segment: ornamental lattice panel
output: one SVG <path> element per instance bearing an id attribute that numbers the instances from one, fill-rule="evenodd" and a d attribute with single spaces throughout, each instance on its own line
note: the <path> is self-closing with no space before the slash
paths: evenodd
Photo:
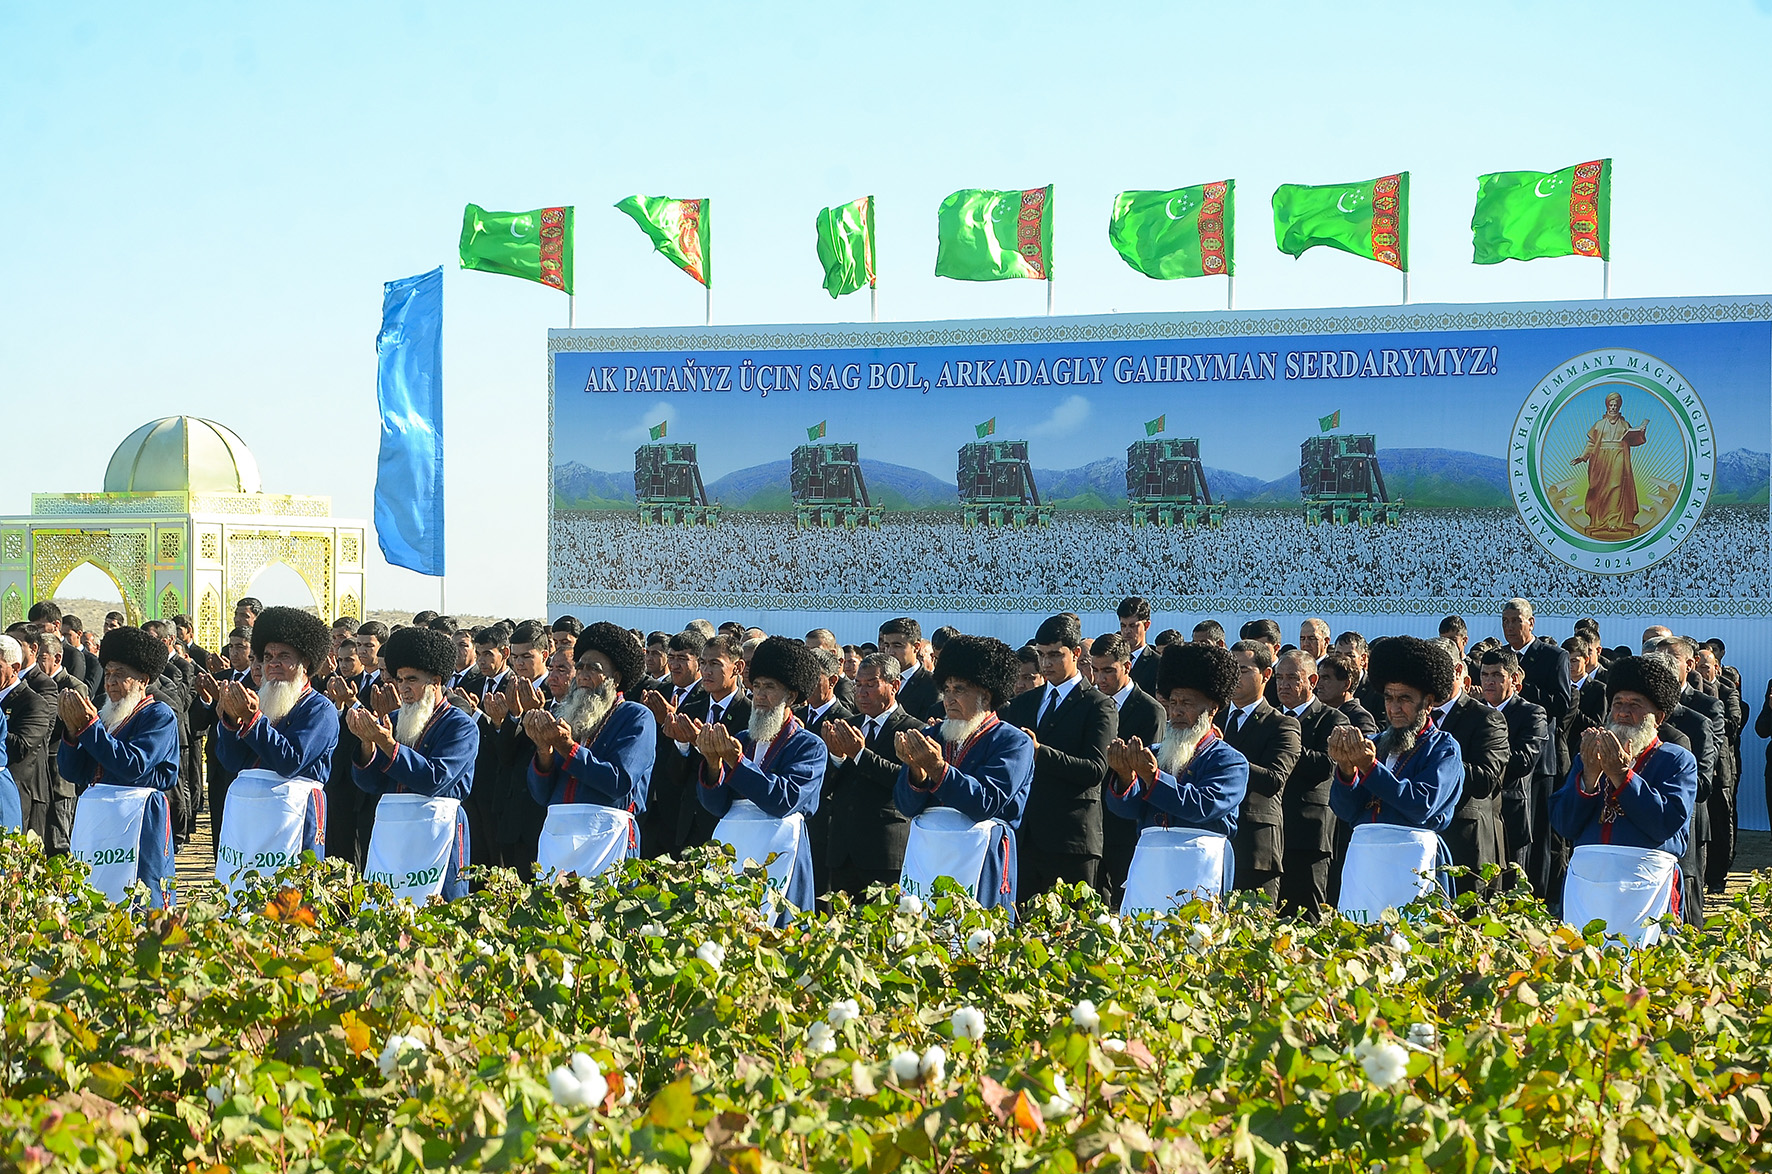
<path id="1" fill-rule="evenodd" d="M 150 535 L 144 530 L 40 531 L 35 532 L 32 566 L 32 592 L 36 599 L 50 599 L 65 578 L 82 563 L 90 562 L 110 576 L 122 594 L 126 616 L 132 624 L 139 624 L 144 617 L 148 599 L 152 599 L 150 578 L 151 564 Z"/>

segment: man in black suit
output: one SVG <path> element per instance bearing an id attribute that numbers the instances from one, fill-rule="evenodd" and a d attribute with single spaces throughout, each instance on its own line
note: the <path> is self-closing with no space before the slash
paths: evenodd
<path id="1" fill-rule="evenodd" d="M 1743 724 L 1743 706 L 1739 691 L 1722 671 L 1722 665 L 1708 644 L 1696 644 L 1692 660 L 1693 670 L 1688 680 L 1691 688 L 1719 702 L 1723 713 L 1723 743 L 1719 757 L 1719 780 L 1711 796 L 1709 814 L 1713 834 L 1707 860 L 1706 883 L 1710 893 L 1723 894 L 1734 862 L 1737 838 L 1737 809 L 1736 794 L 1740 779 L 1739 740 Z"/>
<path id="2" fill-rule="evenodd" d="M 1508 763 L 1509 750 L 1508 725 L 1500 713 L 1469 694 L 1465 662 L 1456 655 L 1456 645 L 1443 637 L 1433 641 L 1453 662 L 1453 696 L 1436 707 L 1431 720 L 1458 742 L 1466 773 L 1460 800 L 1449 826 L 1442 835 L 1450 852 L 1453 864 L 1471 869 L 1472 873 L 1457 879 L 1457 892 L 1492 892 L 1493 886 L 1483 882 L 1477 872 L 1484 864 L 1502 864 L 1504 849 L 1500 812 L 1500 794 Z"/>
<path id="3" fill-rule="evenodd" d="M 1119 716 L 1112 700 L 1084 679 L 1079 670 L 1081 622 L 1074 615 L 1058 615 L 1041 622 L 1034 641 L 1045 686 L 1016 696 L 1001 711 L 1002 719 L 1023 729 L 1035 742 L 1034 773 L 1018 837 L 1021 855 L 1018 889 L 1020 901 L 1038 896 L 1062 881 L 1097 885 L 1103 848 L 1101 789 L 1107 770 L 1107 749 L 1114 739 Z"/>
<path id="4" fill-rule="evenodd" d="M 1301 621 L 1299 639 L 1299 648 L 1310 656 L 1314 661 L 1319 661 L 1331 650 L 1330 630 L 1326 622 L 1320 618 L 1312 617 Z"/>
<path id="5" fill-rule="evenodd" d="M 58 768 L 55 748 L 66 732 L 58 710 L 45 760 L 52 806 L 49 822 L 49 835 L 45 840 L 45 854 L 52 856 L 67 854 L 77 797 L 74 785 L 61 779 Z M 70 690 L 85 698 L 90 696 L 86 683 L 66 670 L 63 659 L 65 646 L 61 639 L 59 628 L 50 628 L 38 635 L 37 665 L 42 674 L 53 684 L 57 691 Z"/>
<path id="6" fill-rule="evenodd" d="M 201 767 L 193 763 L 191 710 L 195 700 L 198 669 L 178 653 L 176 631 L 170 620 L 148 620 L 140 627 L 167 649 L 168 658 L 159 680 L 148 687 L 149 695 L 169 706 L 176 716 L 179 736 L 178 784 L 169 796 L 175 844 L 181 848 L 194 832 L 200 803 L 197 789 L 201 784 Z"/>
<path id="7" fill-rule="evenodd" d="M 837 664 L 837 679 L 833 695 L 851 713 L 855 713 L 855 682 L 842 671 L 842 653 L 834 634 L 829 629 L 819 628 L 808 632 L 804 640 L 808 647 L 829 651 Z"/>
<path id="8" fill-rule="evenodd" d="M 888 654 L 876 653 L 863 656 L 854 682 L 858 714 L 850 719 L 827 719 L 818 730 L 832 756 L 826 771 L 820 812 L 827 812 L 826 892 L 840 891 L 859 899 L 872 884 L 896 884 L 901 872 L 910 823 L 894 802 L 894 790 L 901 765 L 895 745 L 899 732 L 921 729 L 924 723 L 897 704 L 900 664 Z"/>
<path id="9" fill-rule="evenodd" d="M 1112 700 L 1118 712 L 1116 739 L 1129 742 L 1136 737 L 1146 747 L 1160 744 L 1166 723 L 1163 707 L 1133 679 L 1132 670 L 1136 666 L 1124 634 L 1114 633 L 1097 637 L 1092 643 L 1089 658 L 1094 686 Z M 1103 806 L 1103 849 L 1099 888 L 1111 908 L 1119 908 L 1129 867 L 1140 832 L 1136 822 L 1110 812 Z M 1144 658 L 1154 665 L 1158 657 L 1151 655 Z"/>
<path id="10" fill-rule="evenodd" d="M 843 679 L 840 662 L 834 647 L 828 648 L 813 642 L 814 634 L 808 634 L 807 645 L 819 669 L 812 692 L 793 712 L 795 717 L 808 731 L 823 737 L 826 723 L 855 719 L 855 711 L 836 697 L 837 684 Z M 828 855 L 829 813 L 821 798 L 819 808 L 806 818 L 806 828 L 814 871 L 815 894 L 828 892 Z M 824 792 L 831 791 L 836 764 L 834 758 L 827 755 Z"/>
<path id="11" fill-rule="evenodd" d="M 528 787 L 528 768 L 537 751 L 521 721 L 523 711 L 543 707 L 547 657 L 554 645 L 547 626 L 538 620 L 521 621 L 510 634 L 502 687 L 483 693 L 483 742 L 490 737 L 496 757 L 496 774 L 475 777 L 475 791 L 485 790 L 485 808 L 494 841 L 492 848 L 494 865 L 516 869 L 525 880 L 531 879 L 546 808 L 533 800 Z"/>
<path id="12" fill-rule="evenodd" d="M 1722 721 L 1720 709 L 1715 718 L 1698 706 L 1716 699 L 1688 697 L 1683 686 L 1680 704 L 1664 716 L 1662 740 L 1673 741 L 1665 731 L 1678 730 L 1697 762 L 1698 781 L 1686 852 L 1680 864 L 1682 895 L 1681 915 L 1688 925 L 1703 926 L 1704 882 L 1710 836 L 1708 801 L 1716 784 L 1718 756 L 1721 752 Z M 1665 643 L 1678 644 L 1669 637 L 1646 634 L 1644 655 L 1666 666 L 1683 682 L 1685 666 L 1683 648 L 1657 647 Z"/>
<path id="13" fill-rule="evenodd" d="M 1359 676 L 1357 664 L 1351 656 L 1343 651 L 1333 649 L 1317 661 L 1318 679 L 1315 695 L 1327 706 L 1338 711 L 1366 737 L 1375 737 L 1378 732 L 1376 718 L 1352 694 L 1352 688 Z"/>
<path id="14" fill-rule="evenodd" d="M 1152 622 L 1152 611 L 1147 600 L 1134 596 L 1122 600 L 1117 609 L 1119 632 L 1131 658 L 1131 679 L 1143 693 L 1154 698 L 1160 656 L 1158 650 L 1148 644 L 1147 639 Z M 1158 705 L 1159 719 L 1162 711 Z"/>
<path id="15" fill-rule="evenodd" d="M 1381 690 L 1377 689 L 1368 677 L 1370 646 L 1362 634 L 1349 629 L 1339 634 L 1334 642 L 1333 650 L 1342 653 L 1349 659 L 1355 671 L 1349 688 L 1349 696 L 1376 719 L 1384 717 L 1386 711 Z"/>
<path id="16" fill-rule="evenodd" d="M 878 637 L 879 651 L 891 656 L 904 667 L 898 694 L 898 704 L 907 712 L 920 719 L 932 719 L 940 716 L 943 710 L 933 676 L 919 667 L 918 658 L 922 640 L 922 632 L 919 622 L 909 617 L 899 617 L 881 624 Z"/>
<path id="17" fill-rule="evenodd" d="M 35 831 L 47 846 L 50 841 L 54 809 L 46 759 L 57 716 L 56 700 L 37 691 L 21 678 L 25 653 L 16 638 L 0 635 L 0 711 L 5 717 L 5 753 L 7 765 L 19 792 L 24 829 Z"/>
<path id="18" fill-rule="evenodd" d="M 1238 677 L 1226 710 L 1219 715 L 1218 725 L 1227 744 L 1247 758 L 1250 777 L 1232 843 L 1236 864 L 1235 889 L 1263 891 L 1270 899 L 1278 899 L 1286 849 L 1283 795 L 1287 781 L 1299 759 L 1302 745 L 1299 721 L 1291 714 L 1276 709 L 1264 696 L 1274 671 L 1273 649 L 1262 639 L 1240 639 L 1229 648 L 1238 665 Z"/>
<path id="19" fill-rule="evenodd" d="M 1298 722 L 1301 749 L 1282 793 L 1285 847 L 1279 897 L 1282 912 L 1302 911 L 1314 916 L 1327 900 L 1329 876 L 1336 839 L 1336 818 L 1328 805 L 1334 765 L 1327 752 L 1331 731 L 1350 722 L 1342 712 L 1323 703 L 1315 694 L 1319 676 L 1316 659 L 1306 650 L 1294 649 L 1280 655 L 1272 673 L 1281 709 Z"/>
<path id="20" fill-rule="evenodd" d="M 704 759 L 693 744 L 697 727 L 711 723 L 723 725 L 735 739 L 748 731 L 752 705 L 739 687 L 739 671 L 743 661 L 739 639 L 724 634 L 706 641 L 698 652 L 700 687 L 679 710 L 655 706 L 655 715 L 673 743 L 667 753 L 680 761 L 672 763 L 680 770 L 682 780 L 672 851 L 678 853 L 709 841 L 719 820 L 701 802 L 696 787 Z"/>
<path id="21" fill-rule="evenodd" d="M 211 675 L 218 682 L 235 681 L 246 685 L 256 691 L 262 683 L 262 678 L 254 673 L 250 649 L 251 629 L 246 627 L 236 627 L 230 631 L 221 657 Z M 221 763 L 216 751 L 217 741 L 211 737 L 206 748 L 205 774 L 207 793 L 206 799 L 212 836 L 212 852 L 218 845 L 227 791 L 235 774 Z M 213 729 L 218 722 L 215 706 L 205 702 L 198 696 L 193 698 L 191 709 L 192 720 L 205 728 Z"/>
<path id="22" fill-rule="evenodd" d="M 27 613 L 27 622 L 38 626 L 40 631 L 53 633 L 63 637 L 62 667 L 73 677 L 85 684 L 88 697 L 93 689 L 90 681 L 96 662 L 96 657 L 89 658 L 80 645 L 77 635 L 79 628 L 75 627 L 76 638 L 70 640 L 64 636 L 64 621 L 73 618 L 75 626 L 79 624 L 78 617 L 65 617 L 59 605 L 49 600 L 42 600 L 32 604 Z M 102 668 L 97 675 L 102 679 Z"/>
<path id="23" fill-rule="evenodd" d="M 1536 846 L 1551 830 L 1536 818 L 1540 810 L 1548 811 L 1548 796 L 1556 784 L 1556 744 L 1544 709 L 1519 694 L 1524 672 L 1514 651 L 1504 646 L 1481 653 L 1480 685 L 1485 703 L 1498 710 L 1507 726 L 1509 753 L 1502 784 L 1501 805 L 1504 862 L 1518 865 L 1536 889 L 1541 878 L 1534 870 L 1535 860 L 1543 854 Z M 1540 897 L 1548 896 L 1539 888 Z"/>
<path id="24" fill-rule="evenodd" d="M 1718 892 L 1721 886 L 1710 886 L 1710 854 L 1714 846 L 1726 851 L 1726 845 L 1719 842 L 1717 824 L 1730 813 L 1720 808 L 1719 793 L 1733 788 L 1733 769 L 1727 745 L 1727 714 L 1721 700 L 1693 686 L 1691 679 L 1697 642 L 1671 635 L 1645 642 L 1645 652 L 1655 652 L 1667 657 L 1681 683 L 1680 708 L 1666 719 L 1686 732 L 1699 763 L 1699 784 L 1694 816 L 1694 838 L 1701 846 L 1693 863 L 1700 886 Z M 1680 709 L 1696 715 L 1703 721 L 1703 734 L 1698 733 L 1698 722 L 1690 718 L 1677 718 Z M 1691 923 L 1702 925 L 1702 919 Z"/>
<path id="25" fill-rule="evenodd" d="M 353 637 L 357 641 L 359 658 L 363 667 L 363 675 L 359 683 L 359 694 L 361 703 L 367 706 L 374 688 L 393 683 L 382 678 L 380 650 L 390 633 L 386 625 L 378 621 L 367 621 L 359 626 Z M 466 690 L 477 699 L 485 692 L 483 687 Z"/>
<path id="26" fill-rule="evenodd" d="M 1545 709 L 1551 727 L 1559 727 L 1574 704 L 1576 695 L 1567 652 L 1553 640 L 1534 638 L 1534 616 L 1532 603 L 1522 597 L 1507 601 L 1501 619 L 1505 642 L 1519 658 L 1525 679 L 1519 695 Z"/>
<path id="27" fill-rule="evenodd" d="M 687 759 L 677 749 L 669 730 L 670 719 L 679 711 L 689 712 L 693 702 L 705 701 L 705 691 L 701 687 L 699 656 L 708 638 L 692 627 L 669 637 L 666 649 L 666 674 L 659 689 L 642 695 L 642 700 L 654 714 L 657 733 L 654 768 L 649 785 L 647 807 L 639 819 L 642 856 L 648 860 L 668 856 L 677 850 L 678 827 L 685 797 Z"/>

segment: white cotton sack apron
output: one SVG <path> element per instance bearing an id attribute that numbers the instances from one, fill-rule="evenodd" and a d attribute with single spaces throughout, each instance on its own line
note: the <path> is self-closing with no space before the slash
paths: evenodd
<path id="1" fill-rule="evenodd" d="M 591 803 L 558 803 L 550 806 L 540 834 L 534 875 L 538 881 L 569 873 L 584 877 L 596 877 L 625 858 L 631 845 L 637 841 L 637 822 L 633 814 L 625 810 Z"/>
<path id="2" fill-rule="evenodd" d="M 1221 834 L 1195 828 L 1151 826 L 1142 830 L 1127 875 L 1121 907 L 1122 915 L 1148 911 L 1163 914 L 1197 897 L 1213 900 L 1222 896 L 1225 863 L 1231 842 Z"/>
<path id="3" fill-rule="evenodd" d="M 268 876 L 295 862 L 301 856 L 308 809 L 314 792 L 322 789 L 322 783 L 306 778 L 286 779 L 268 770 L 254 769 L 241 772 L 229 786 L 217 847 L 216 880 L 226 885 L 231 898 L 246 886 L 246 874 L 253 871 Z"/>
<path id="4" fill-rule="evenodd" d="M 959 811 L 948 807 L 933 807 L 922 812 L 911 819 L 901 871 L 900 886 L 906 892 L 927 896 L 937 877 L 949 877 L 971 891 L 976 891 L 987 855 L 1000 828 L 997 822 L 990 820 L 975 822 Z"/>
<path id="5" fill-rule="evenodd" d="M 1353 921 L 1378 922 L 1386 909 L 1399 908 L 1433 890 L 1441 838 L 1434 832 L 1397 825 L 1370 823 L 1355 827 L 1345 856 L 1339 911 Z"/>
<path id="6" fill-rule="evenodd" d="M 114 903 L 122 902 L 129 886 L 137 880 L 140 870 L 140 848 L 145 810 L 153 790 L 146 787 L 120 786 L 100 783 L 91 786 L 79 796 L 70 837 L 70 854 L 74 859 L 86 862 L 90 868 L 88 883 Z"/>
<path id="7" fill-rule="evenodd" d="M 448 870 L 449 856 L 455 846 L 460 800 L 395 793 L 381 795 L 376 808 L 375 820 L 364 868 L 365 880 L 387 884 L 397 898 L 422 902 L 440 893 Z"/>
<path id="8" fill-rule="evenodd" d="M 1569 861 L 1564 893 L 1564 920 L 1579 932 L 1593 919 L 1605 921 L 1606 933 L 1623 937 L 1631 946 L 1653 946 L 1660 938 L 1660 927 L 1654 920 L 1669 912 L 1678 866 L 1677 857 L 1659 850 L 1615 845 L 1595 844 L 1576 846 Z"/>
<path id="9" fill-rule="evenodd" d="M 714 841 L 733 846 L 736 858 L 733 865 L 734 876 L 743 871 L 747 861 L 766 865 L 765 871 L 770 888 L 786 890 L 791 880 L 801 838 L 804 834 L 804 816 L 797 812 L 783 818 L 769 817 L 753 801 L 735 798 L 711 834 Z"/>

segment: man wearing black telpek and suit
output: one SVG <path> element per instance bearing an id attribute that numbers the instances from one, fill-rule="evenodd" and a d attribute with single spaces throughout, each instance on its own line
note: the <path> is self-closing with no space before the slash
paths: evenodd
<path id="1" fill-rule="evenodd" d="M 1112 700 L 1084 679 L 1078 668 L 1082 633 L 1077 616 L 1065 614 L 1048 618 L 1038 628 L 1034 640 L 1045 685 L 1017 696 L 1001 710 L 1002 719 L 1024 730 L 1035 742 L 1034 771 L 1026 809 L 1017 834 L 1021 854 L 1018 900 L 1034 898 L 1062 881 L 1097 885 L 1103 848 L 1101 786 L 1107 771 L 1107 749 L 1115 737 L 1119 714 Z"/>

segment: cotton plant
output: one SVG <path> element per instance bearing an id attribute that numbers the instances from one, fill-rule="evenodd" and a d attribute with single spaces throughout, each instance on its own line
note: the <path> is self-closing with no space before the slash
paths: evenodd
<path id="1" fill-rule="evenodd" d="M 1392 1038 L 1368 1038 L 1361 1041 L 1352 1049 L 1351 1056 L 1359 1062 L 1367 1079 L 1379 1088 L 1390 1089 L 1402 1082 L 1407 1073 L 1408 1061 L 1408 1051 Z"/>
<path id="2" fill-rule="evenodd" d="M 726 948 L 718 942 L 708 941 L 698 946 L 695 952 L 695 957 L 717 972 L 721 971 L 727 954 Z"/>
<path id="3" fill-rule="evenodd" d="M 983 1011 L 973 1006 L 963 1006 L 953 1011 L 950 1021 L 954 1040 L 980 1041 L 983 1037 L 985 1032 L 985 1017 Z"/>
<path id="4" fill-rule="evenodd" d="M 822 1055 L 834 1052 L 837 1046 L 833 1029 L 828 1021 L 818 1020 L 807 1027 L 805 1045 L 807 1052 L 813 1055 Z"/>
<path id="5" fill-rule="evenodd" d="M 1074 1027 L 1089 1034 L 1099 1034 L 1101 1021 L 1099 1011 L 1092 1000 L 1084 999 L 1074 1004 L 1069 1015 Z"/>
<path id="6" fill-rule="evenodd" d="M 965 942 L 965 948 L 968 954 L 978 958 L 983 958 L 990 954 L 996 942 L 996 936 L 991 930 L 984 928 L 979 928 L 971 931 Z"/>
<path id="7" fill-rule="evenodd" d="M 829 1006 L 826 1018 L 832 1029 L 840 1029 L 843 1025 L 851 1020 L 858 1019 L 860 1015 L 859 1003 L 853 999 L 834 1000 Z"/>
<path id="8" fill-rule="evenodd" d="M 377 1066 L 384 1079 L 392 1079 L 408 1056 L 422 1053 L 427 1050 L 427 1045 L 422 1040 L 415 1036 L 396 1033 L 389 1036 L 377 1061 Z"/>
<path id="9" fill-rule="evenodd" d="M 568 1064 L 557 1067 L 549 1073 L 548 1083 L 556 1104 L 569 1108 L 595 1108 L 601 1105 L 607 1095 L 608 1085 L 600 1065 L 585 1053 L 577 1052 L 571 1056 Z"/>

